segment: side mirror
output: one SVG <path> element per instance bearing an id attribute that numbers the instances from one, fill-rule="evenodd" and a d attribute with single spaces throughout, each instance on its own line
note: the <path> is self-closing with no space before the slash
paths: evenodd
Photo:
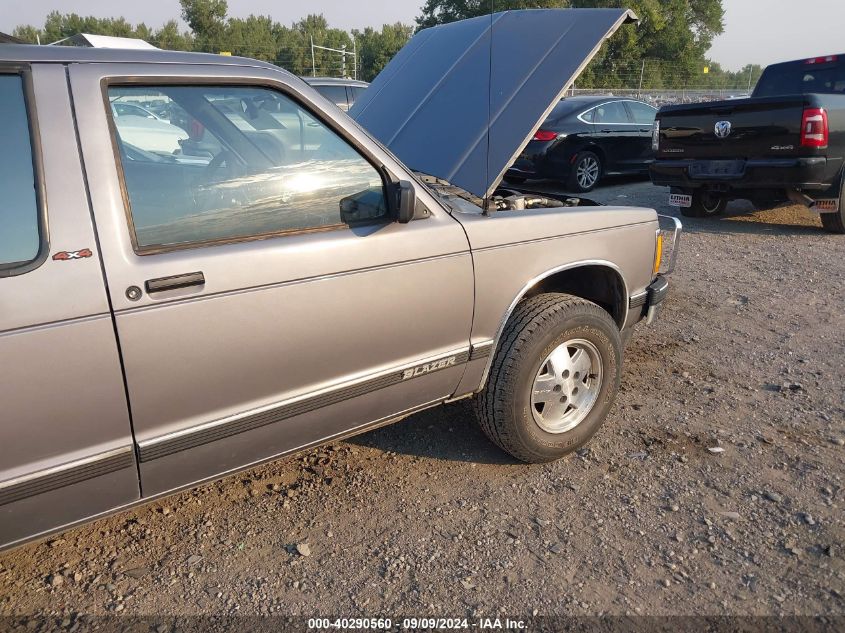
<path id="1" fill-rule="evenodd" d="M 410 181 L 400 181 L 397 186 L 397 195 L 398 199 L 396 219 L 398 223 L 408 223 L 413 221 L 416 207 L 416 194 L 414 186 Z"/>

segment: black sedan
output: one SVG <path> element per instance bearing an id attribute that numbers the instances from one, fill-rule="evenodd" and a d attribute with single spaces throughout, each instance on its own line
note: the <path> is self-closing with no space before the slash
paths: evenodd
<path id="1" fill-rule="evenodd" d="M 562 99 L 555 107 L 515 162 L 508 170 L 505 177 L 509 182 L 519 184 L 528 179 L 550 179 L 565 182 L 569 190 L 576 192 L 590 191 L 605 174 L 647 174 L 649 164 L 653 161 L 652 132 L 656 109 L 641 101 L 616 97 L 578 96 Z"/>

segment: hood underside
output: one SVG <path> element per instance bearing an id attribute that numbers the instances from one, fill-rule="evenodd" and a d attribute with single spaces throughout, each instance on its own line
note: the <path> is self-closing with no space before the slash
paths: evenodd
<path id="1" fill-rule="evenodd" d="M 348 113 L 412 169 L 436 176 L 481 198 L 488 198 L 500 183 L 504 173 L 536 131 L 544 119 L 606 40 L 623 24 L 637 19 L 633 12 L 623 9 L 541 9 L 502 12 L 425 29 L 414 36 L 382 71 Z"/>

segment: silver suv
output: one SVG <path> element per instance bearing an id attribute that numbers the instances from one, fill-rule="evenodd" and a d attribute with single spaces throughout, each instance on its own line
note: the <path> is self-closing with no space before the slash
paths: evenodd
<path id="1" fill-rule="evenodd" d="M 558 458 L 586 443 L 606 417 L 619 385 L 624 341 L 639 320 L 655 318 L 665 294 L 678 230 L 662 231 L 653 209 L 593 206 L 576 198 L 549 198 L 500 188 L 501 176 L 601 41 L 631 16 L 625 10 L 508 12 L 426 30 L 413 38 L 346 115 L 295 76 L 255 60 L 182 53 L 0 45 L 0 109 L 4 138 L 0 161 L 0 351 L 3 366 L 0 396 L 0 545 L 8 547 L 307 447 L 374 428 L 444 402 L 472 397 L 483 429 L 491 440 L 520 460 L 542 462 Z M 489 73 L 505 50 L 519 58 Z"/>

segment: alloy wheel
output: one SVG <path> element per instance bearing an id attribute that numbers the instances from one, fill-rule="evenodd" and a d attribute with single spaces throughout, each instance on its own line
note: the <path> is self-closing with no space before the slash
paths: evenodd
<path id="1" fill-rule="evenodd" d="M 583 421 L 597 401 L 602 384 L 602 368 L 601 355 L 594 344 L 584 339 L 573 339 L 558 346 L 543 360 L 532 385 L 531 408 L 535 422 L 546 432 L 556 434 L 571 430 Z"/>

